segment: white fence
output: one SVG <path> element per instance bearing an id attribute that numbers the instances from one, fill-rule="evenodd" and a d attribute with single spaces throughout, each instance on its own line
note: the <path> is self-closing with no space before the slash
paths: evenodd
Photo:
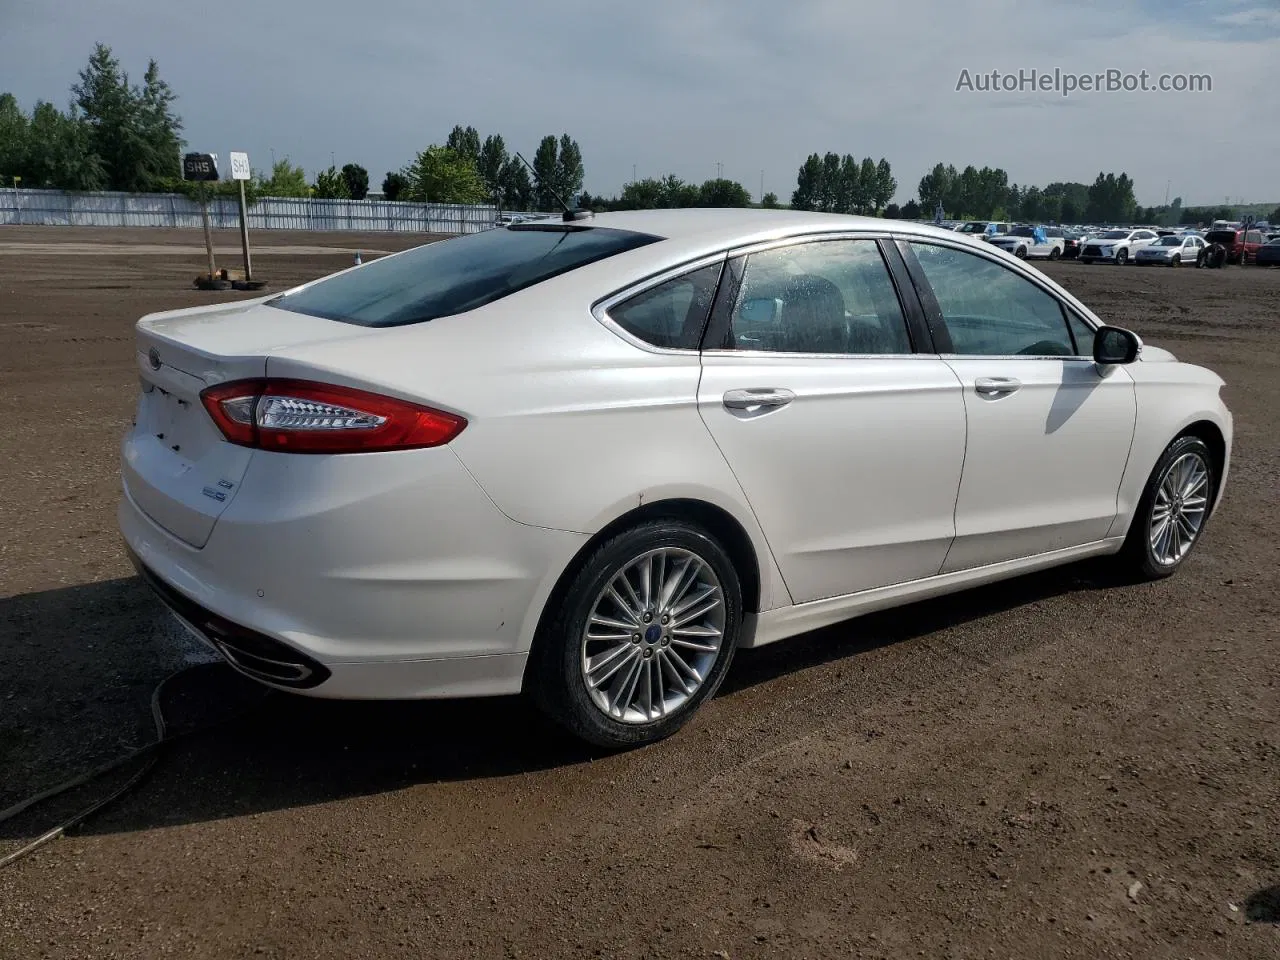
<path id="1" fill-rule="evenodd" d="M 392 232 L 473 233 L 492 227 L 497 215 L 496 207 L 484 205 L 424 204 L 375 200 L 347 200 L 262 198 L 248 209 L 250 230 L 275 229 L 326 231 L 388 231 Z M 0 224 L 120 227 L 202 227 L 200 204 L 184 196 L 175 194 L 137 194 L 118 192 L 73 193 L 60 191 L 0 188 Z M 210 201 L 210 217 L 214 228 L 238 228 L 238 201 L 220 197 Z"/>

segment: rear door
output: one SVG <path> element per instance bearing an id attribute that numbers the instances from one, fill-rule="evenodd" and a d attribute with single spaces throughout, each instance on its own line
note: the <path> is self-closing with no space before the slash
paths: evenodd
<path id="1" fill-rule="evenodd" d="M 1025 557 L 1104 539 L 1116 515 L 1119 484 L 1128 458 L 1136 420 L 1135 383 L 1121 366 L 1100 368 L 1092 362 L 1092 328 L 1044 286 L 992 257 L 939 242 L 910 241 L 903 249 L 919 286 L 936 347 L 962 382 L 968 433 L 964 470 L 955 512 L 956 538 L 943 569 L 947 572 Z"/>
<path id="2" fill-rule="evenodd" d="M 703 349 L 698 405 L 702 418 L 744 489 L 795 602 L 803 603 L 937 574 L 954 535 L 954 508 L 964 454 L 964 406 L 957 377 L 936 355 L 918 351 L 924 319 L 912 294 L 903 303 L 896 289 L 907 282 L 895 249 L 866 236 L 790 241 L 731 259 Z M 889 263 L 898 266 L 897 285 Z"/>

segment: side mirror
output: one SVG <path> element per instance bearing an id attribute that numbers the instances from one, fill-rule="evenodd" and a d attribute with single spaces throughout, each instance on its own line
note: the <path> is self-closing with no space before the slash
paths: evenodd
<path id="1" fill-rule="evenodd" d="M 1100 365 L 1128 364 L 1135 361 L 1142 346 L 1142 340 L 1134 333 L 1126 329 L 1112 326 L 1102 326 L 1096 330 L 1093 348 L 1093 360 Z"/>
<path id="2" fill-rule="evenodd" d="M 777 310 L 777 301 L 772 298 L 751 298 L 743 301 L 739 308 L 738 314 L 740 319 L 747 323 L 754 324 L 768 324 L 774 320 Z"/>

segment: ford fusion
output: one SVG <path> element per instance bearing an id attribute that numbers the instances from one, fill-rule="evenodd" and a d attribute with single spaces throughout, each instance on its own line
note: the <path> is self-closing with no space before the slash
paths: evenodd
<path id="1" fill-rule="evenodd" d="M 420 246 L 260 299 L 151 314 L 137 322 L 138 407 L 125 441 L 119 522 L 134 565 L 179 619 L 243 673 L 273 687 L 331 698 L 421 698 L 527 694 L 552 717 L 588 742 L 615 748 L 654 741 L 677 730 L 721 685 L 736 649 L 763 645 L 864 613 L 1102 554 L 1133 578 L 1164 578 L 1185 563 L 1222 495 L 1233 435 L 1218 376 L 1101 321 L 1065 289 L 1008 253 L 948 230 L 883 220 L 785 211 L 675 210 L 533 220 Z"/>

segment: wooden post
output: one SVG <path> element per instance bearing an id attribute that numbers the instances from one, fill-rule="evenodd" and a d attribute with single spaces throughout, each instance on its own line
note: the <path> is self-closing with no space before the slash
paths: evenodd
<path id="1" fill-rule="evenodd" d="M 246 203 L 245 182 L 242 178 L 239 182 L 239 206 L 240 228 L 244 268 L 244 279 L 248 281 L 252 280 L 251 265 L 248 235 L 248 225 Z"/>
<path id="2" fill-rule="evenodd" d="M 210 280 L 215 279 L 215 266 L 214 251 L 207 195 L 201 197 L 203 229 L 208 261 L 208 276 Z"/>

